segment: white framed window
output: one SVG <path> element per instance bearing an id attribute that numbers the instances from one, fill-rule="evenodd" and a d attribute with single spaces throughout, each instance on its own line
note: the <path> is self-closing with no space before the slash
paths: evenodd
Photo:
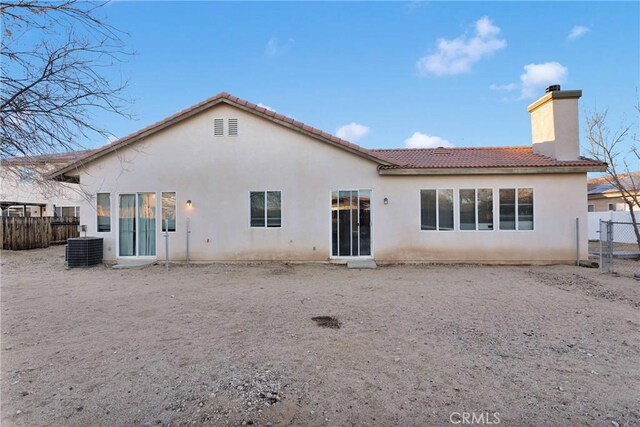
<path id="1" fill-rule="evenodd" d="M 110 193 L 97 193 L 97 232 L 111 232 L 111 212 Z"/>
<path id="2" fill-rule="evenodd" d="M 507 188 L 499 190 L 499 222 L 500 230 L 534 230 L 534 211 L 533 188 Z"/>
<path id="3" fill-rule="evenodd" d="M 591 204 L 588 204 L 588 212 L 594 212 L 595 210 L 595 205 Z"/>
<path id="4" fill-rule="evenodd" d="M 282 225 L 282 204 L 281 191 L 250 191 L 250 227 L 255 228 L 280 228 Z"/>
<path id="5" fill-rule="evenodd" d="M 422 231 L 454 231 L 454 194 L 453 189 L 426 189 L 420 191 L 420 222 Z"/>
<path id="6" fill-rule="evenodd" d="M 624 211 L 625 209 L 625 204 L 623 203 L 609 203 L 608 206 L 608 210 L 611 211 Z"/>
<path id="7" fill-rule="evenodd" d="M 469 230 L 490 231 L 494 230 L 493 217 L 493 190 L 490 188 L 482 188 L 478 189 L 459 189 L 459 230 Z"/>
<path id="8" fill-rule="evenodd" d="M 54 216 L 57 217 L 79 217 L 79 215 L 80 207 L 76 206 L 55 206 L 54 211 Z"/>
<path id="9" fill-rule="evenodd" d="M 161 228 L 162 232 L 168 231 L 169 232 L 176 232 L 176 192 L 162 192 L 161 195 L 162 215 Z"/>

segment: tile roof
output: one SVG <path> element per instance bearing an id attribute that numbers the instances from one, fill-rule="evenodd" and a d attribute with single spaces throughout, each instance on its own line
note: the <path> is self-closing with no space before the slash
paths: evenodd
<path id="1" fill-rule="evenodd" d="M 610 193 L 618 193 L 619 191 L 615 185 L 611 181 L 611 176 L 602 176 L 604 177 L 595 178 L 587 180 L 588 195 L 594 195 Z M 619 179 L 624 188 L 631 190 L 635 188 L 637 192 L 640 191 L 640 171 L 636 171 L 634 172 L 620 174 Z"/>
<path id="2" fill-rule="evenodd" d="M 377 149 L 369 150 L 293 119 L 224 92 L 214 96 L 102 147 L 90 152 L 66 166 L 59 169 L 51 174 L 52 178 L 61 177 L 66 173 L 74 170 L 104 155 L 150 135 L 202 111 L 221 103 L 229 104 L 316 138 L 327 143 L 378 163 L 380 169 L 430 169 L 467 168 L 554 167 L 586 167 L 601 168 L 603 163 L 588 159 L 582 159 L 574 161 L 559 161 L 534 153 L 531 146 L 515 147 L 449 148 L 421 149 Z"/>
<path id="3" fill-rule="evenodd" d="M 63 165 L 68 164 L 88 155 L 96 150 L 82 150 L 80 151 L 74 151 L 25 156 L 11 157 L 1 159 L 2 164 L 13 165 L 25 165 L 48 164 L 52 164 Z"/>
<path id="4" fill-rule="evenodd" d="M 214 96 L 192 106 L 182 110 L 168 117 L 97 149 L 78 159 L 74 162 L 52 173 L 50 177 L 54 178 L 88 163 L 108 153 L 158 131 L 168 126 L 187 118 L 192 115 L 223 102 L 249 111 L 265 118 L 318 138 L 326 142 L 377 162 L 383 165 L 388 163 L 387 161 L 376 157 L 369 150 L 293 119 L 224 92 L 222 92 Z"/>
<path id="5" fill-rule="evenodd" d="M 390 166 L 381 166 L 380 169 L 438 169 L 479 168 L 520 168 L 553 167 L 600 167 L 604 164 L 599 161 L 583 158 L 573 161 L 561 161 L 542 155 L 533 152 L 532 146 L 516 146 L 514 147 L 482 147 L 460 148 L 408 149 L 391 149 L 369 150 L 376 156 L 384 159 L 395 164 Z"/>

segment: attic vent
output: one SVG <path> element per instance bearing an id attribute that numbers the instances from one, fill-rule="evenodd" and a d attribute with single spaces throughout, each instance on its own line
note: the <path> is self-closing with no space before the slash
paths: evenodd
<path id="1" fill-rule="evenodd" d="M 214 136 L 224 136 L 224 122 L 222 118 L 218 118 L 214 119 Z"/>
<path id="2" fill-rule="evenodd" d="M 450 154 L 450 150 L 447 149 L 443 147 L 437 147 L 433 152 L 433 154 L 438 155 L 446 155 Z"/>
<path id="3" fill-rule="evenodd" d="M 237 136 L 238 134 L 238 119 L 236 118 L 232 118 L 228 120 L 228 135 L 231 136 Z"/>

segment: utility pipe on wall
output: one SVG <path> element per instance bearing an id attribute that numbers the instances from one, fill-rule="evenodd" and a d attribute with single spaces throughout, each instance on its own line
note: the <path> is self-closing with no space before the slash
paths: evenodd
<path id="1" fill-rule="evenodd" d="M 576 218 L 576 266 L 580 266 L 580 244 L 579 225 L 579 218 Z"/>
<path id="2" fill-rule="evenodd" d="M 186 261 L 188 265 L 190 261 L 189 248 L 189 235 L 191 231 L 190 230 L 190 218 L 187 218 L 186 223 L 187 232 L 186 233 Z"/>
<path id="3" fill-rule="evenodd" d="M 166 271 L 169 271 L 169 240 L 168 223 L 168 219 L 165 219 L 165 225 L 164 223 L 165 229 L 165 235 L 164 233 L 165 241 L 165 265 Z"/>

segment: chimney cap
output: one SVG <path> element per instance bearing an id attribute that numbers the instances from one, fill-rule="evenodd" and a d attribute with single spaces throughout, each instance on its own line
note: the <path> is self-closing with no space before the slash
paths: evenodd
<path id="1" fill-rule="evenodd" d="M 545 90 L 545 93 L 551 93 L 549 92 L 559 91 L 561 90 L 561 86 L 558 84 L 554 85 L 552 85 L 548 86 Z"/>

